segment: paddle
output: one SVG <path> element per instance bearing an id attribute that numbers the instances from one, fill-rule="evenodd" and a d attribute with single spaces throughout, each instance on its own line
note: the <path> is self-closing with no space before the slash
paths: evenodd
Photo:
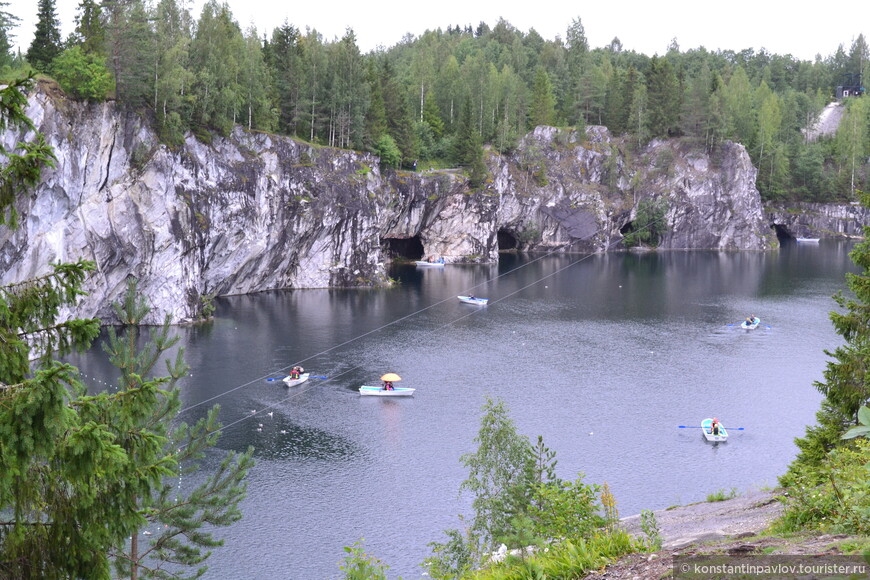
<path id="1" fill-rule="evenodd" d="M 276 381 L 283 381 L 286 376 L 285 377 L 269 378 L 265 380 L 269 382 Z M 328 379 L 328 377 L 324 376 L 309 376 L 309 378 L 324 379 Z"/>
<path id="2" fill-rule="evenodd" d="M 745 428 L 743 427 L 726 427 L 726 430 L 745 430 Z M 703 428 L 700 426 L 678 426 L 678 428 Z"/>

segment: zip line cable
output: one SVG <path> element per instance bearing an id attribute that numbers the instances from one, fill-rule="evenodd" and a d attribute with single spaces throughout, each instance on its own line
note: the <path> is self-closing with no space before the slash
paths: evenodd
<path id="1" fill-rule="evenodd" d="M 453 297 L 448 297 L 343 342 L 320 352 L 300 360 L 297 364 L 308 361 L 401 322 L 447 302 L 452 301 Z M 220 433 L 231 427 L 254 417 L 310 390 L 315 385 L 311 384 L 300 389 L 294 389 L 290 394 L 258 410 L 253 410 L 249 413 L 217 429 L 214 433 Z M 595 255 L 597 253 L 588 253 L 560 268 L 539 278 L 532 282 L 492 301 L 493 304 L 501 302 Z M 471 287 L 473 289 L 481 287 L 533 264 L 552 255 L 566 246 L 558 247 L 526 263 Z M 265 376 L 245 383 L 180 410 L 179 414 L 190 410 L 203 404 L 214 400 L 269 377 Z M 445 328 L 472 316 L 479 314 L 482 310 L 474 310 L 431 329 L 427 332 L 433 332 Z M 338 374 L 324 381 L 328 383 L 359 368 L 361 368 L 357 365 Z M 651 227 L 664 220 L 663 216 L 648 223 L 636 231 L 642 231 Z M 617 244 L 619 240 L 606 245 L 605 250 Z M 598 230 L 587 240 L 602 231 Z M 287 365 L 284 369 L 294 365 Z"/>

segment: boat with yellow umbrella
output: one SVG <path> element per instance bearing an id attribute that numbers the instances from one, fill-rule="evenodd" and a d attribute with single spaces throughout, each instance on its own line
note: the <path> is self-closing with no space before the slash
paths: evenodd
<path id="1" fill-rule="evenodd" d="M 395 373 L 387 373 L 381 377 L 383 384 L 381 387 L 364 385 L 358 388 L 361 395 L 374 396 L 412 396 L 415 390 L 414 388 L 406 388 L 394 387 L 393 383 L 401 381 L 401 377 Z"/>

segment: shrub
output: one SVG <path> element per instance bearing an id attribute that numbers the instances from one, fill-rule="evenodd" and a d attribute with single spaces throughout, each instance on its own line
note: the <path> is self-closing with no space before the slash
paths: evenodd
<path id="1" fill-rule="evenodd" d="M 707 502 L 714 502 L 723 501 L 734 498 L 737 494 L 736 489 L 732 488 L 729 492 L 722 489 L 708 495 L 706 499 Z"/>
<path id="2" fill-rule="evenodd" d="M 830 452 L 820 467 L 801 465 L 793 475 L 793 479 L 785 498 L 786 507 L 783 516 L 774 526 L 777 531 L 786 532 L 806 530 L 814 530 L 865 535 L 870 534 L 870 466 L 870 440 L 858 439 L 846 447 L 837 448 Z"/>
<path id="3" fill-rule="evenodd" d="M 661 549 L 662 545 L 662 540 L 654 512 L 650 510 L 643 510 L 641 513 L 641 528 L 647 538 L 648 544 L 652 551 L 657 551 Z"/>
<path id="4" fill-rule="evenodd" d="M 344 547 L 346 554 L 343 565 L 339 567 L 344 573 L 343 580 L 386 580 L 386 570 L 389 568 L 378 559 L 366 554 L 363 548 L 362 539 L 349 547 Z"/>
<path id="5" fill-rule="evenodd" d="M 113 86 L 112 75 L 106 65 L 105 58 L 96 54 L 83 52 L 80 46 L 75 46 L 67 49 L 54 59 L 52 66 L 54 77 L 64 90 L 74 98 L 96 101 L 103 101 Z"/>

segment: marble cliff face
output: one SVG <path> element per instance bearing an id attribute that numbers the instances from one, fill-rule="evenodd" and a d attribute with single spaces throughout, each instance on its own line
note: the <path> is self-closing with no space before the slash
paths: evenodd
<path id="1" fill-rule="evenodd" d="M 768 250 L 778 244 L 755 186 L 756 171 L 742 146 L 727 142 L 710 157 L 676 141 L 655 141 L 640 149 L 612 137 L 604 127 L 589 126 L 583 133 L 543 126 L 526 135 L 512 155 L 485 154 L 490 177 L 481 189 L 471 190 L 460 171 L 402 172 L 382 171 L 372 154 L 320 147 L 281 136 L 237 130 L 206 145 L 191 136 L 175 151 L 162 145 L 142 117 L 116 109 L 112 103 L 85 104 L 37 91 L 30 96 L 28 114 L 56 151 L 57 166 L 44 172 L 41 185 L 18 203 L 21 227 L 13 232 L 0 227 L 0 283 L 10 283 L 47 272 L 50 262 L 90 259 L 98 264 L 77 315 L 113 320 L 110 304 L 123 293 L 127 277 L 136 276 L 152 304 L 153 324 L 169 312 L 177 323 L 200 317 L 204 296 L 248 293 L 272 289 L 364 286 L 389 284 L 386 267 L 394 251 L 410 241 L 426 255 L 443 256 L 449 262 L 497 262 L 500 244 L 527 251 L 601 252 L 619 248 L 643 200 L 665 199 L 667 230 L 658 246 L 662 249 Z M 8 147 L 24 136 L 11 130 L 0 136 Z"/>

